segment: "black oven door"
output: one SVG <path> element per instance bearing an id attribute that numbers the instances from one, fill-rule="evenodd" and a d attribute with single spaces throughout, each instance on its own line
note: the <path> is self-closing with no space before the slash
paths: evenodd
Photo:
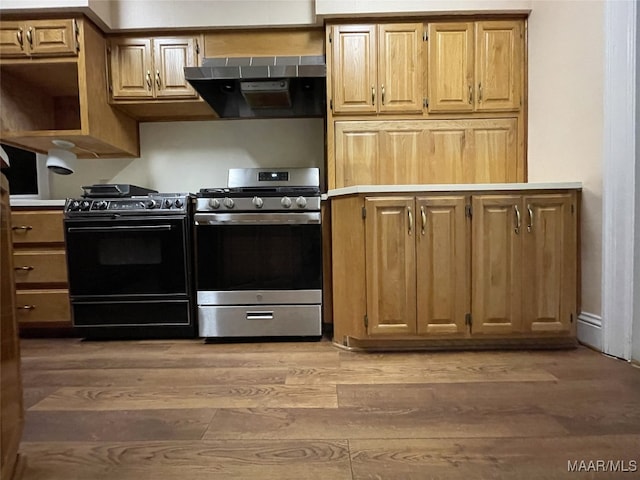
<path id="1" fill-rule="evenodd" d="M 202 291 L 310 290 L 317 290 L 322 288 L 322 247 L 320 217 L 319 211 L 306 213 L 214 214 L 196 214 L 197 290 Z"/>
<path id="2" fill-rule="evenodd" d="M 72 298 L 106 296 L 184 295 L 189 292 L 188 261 L 190 236 L 187 216 L 165 217 L 135 217 L 79 219 L 65 219 L 65 228 L 70 294 Z"/>

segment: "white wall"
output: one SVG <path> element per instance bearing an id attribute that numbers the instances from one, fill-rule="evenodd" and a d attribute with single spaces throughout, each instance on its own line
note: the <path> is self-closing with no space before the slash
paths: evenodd
<path id="1" fill-rule="evenodd" d="M 315 0 L 315 10 L 317 15 L 328 16 L 379 14 L 401 12 L 405 14 L 443 13 L 471 13 L 480 12 L 484 13 L 499 12 L 529 12 L 533 0 Z"/>
<path id="2" fill-rule="evenodd" d="M 143 123 L 140 128 L 141 148 L 141 157 L 137 159 L 86 159 L 78 162 L 78 168 L 72 176 L 52 175 L 51 198 L 61 198 L 77 196 L 81 193 L 80 186 L 98 183 L 131 183 L 165 192 L 196 192 L 203 187 L 225 187 L 227 183 L 227 169 L 231 167 L 323 167 L 325 153 L 324 146 L 324 124 L 322 119 L 317 118 L 277 119 Z"/>
<path id="3" fill-rule="evenodd" d="M 582 311 L 601 316 L 602 240 L 602 186 L 604 37 L 603 23 L 604 1 L 577 2 L 567 1 L 534 1 L 529 21 L 529 117 L 528 162 L 529 182 L 561 180 L 582 181 L 584 185 L 581 222 L 582 288 Z"/>

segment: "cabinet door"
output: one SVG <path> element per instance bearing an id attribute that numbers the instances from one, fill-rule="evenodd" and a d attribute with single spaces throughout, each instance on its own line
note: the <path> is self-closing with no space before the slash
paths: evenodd
<path id="1" fill-rule="evenodd" d="M 113 98 L 124 99 L 153 98 L 154 94 L 153 61 L 151 46 L 152 41 L 148 38 L 124 38 L 111 40 L 111 70 L 112 92 Z"/>
<path id="2" fill-rule="evenodd" d="M 476 66 L 475 70 L 477 87 L 476 106 L 476 111 L 498 111 L 519 110 L 521 100 L 521 76 L 523 48 L 522 21 L 488 21 L 477 23 L 476 40 Z"/>
<path id="3" fill-rule="evenodd" d="M 467 122 L 469 133 L 465 152 L 466 158 L 465 162 L 467 167 L 464 173 L 466 183 L 510 183 L 524 180 L 517 178 L 518 166 L 517 147 L 517 119 L 487 119 Z"/>
<path id="4" fill-rule="evenodd" d="M 439 335 L 462 336 L 468 334 L 464 316 L 470 311 L 469 296 L 469 243 L 468 222 L 465 213 L 466 198 L 462 196 L 446 196 L 444 197 L 421 197 L 416 199 L 417 218 L 416 237 L 417 307 L 417 332 L 422 335 Z"/>
<path id="5" fill-rule="evenodd" d="M 339 188 L 361 184 L 366 185 L 379 184 L 380 154 L 380 133 L 377 127 L 377 123 L 365 122 L 335 122 L 335 142 L 336 146 L 335 155 L 335 188 Z"/>
<path id="6" fill-rule="evenodd" d="M 154 49 L 154 70 L 155 92 L 157 98 L 197 98 L 197 93 L 186 80 L 184 74 L 184 67 L 197 66 L 197 56 L 196 39 L 191 37 L 177 37 L 175 38 L 157 38 L 153 39 Z"/>
<path id="7" fill-rule="evenodd" d="M 332 43 L 333 47 L 332 56 L 333 60 L 332 67 L 333 77 L 332 85 L 334 113 L 375 113 L 377 109 L 377 99 L 376 95 L 377 83 L 377 69 L 376 65 L 377 51 L 375 38 L 376 27 L 372 25 L 341 25 L 332 27 Z"/>
<path id="8" fill-rule="evenodd" d="M 430 112 L 469 112 L 473 110 L 473 61 L 474 57 L 473 46 L 473 35 L 474 23 L 469 23 L 457 22 L 453 23 L 429 23 L 428 70 L 428 96 Z"/>
<path id="9" fill-rule="evenodd" d="M 416 122 L 381 122 L 380 141 L 380 155 L 377 174 L 380 184 L 418 184 L 418 167 L 421 162 L 422 150 L 421 152 L 422 132 Z"/>
<path id="10" fill-rule="evenodd" d="M 365 226 L 368 335 L 411 334 L 416 333 L 416 303 L 415 243 L 414 238 L 416 226 L 413 197 L 387 197 L 383 198 L 366 198 L 365 203 L 366 213 Z"/>
<path id="11" fill-rule="evenodd" d="M 39 20 L 29 21 L 26 26 L 25 38 L 29 45 L 30 55 L 35 56 L 77 55 L 78 47 L 77 38 L 78 32 L 76 22 L 72 19 L 65 20 L 55 19 L 50 20 Z"/>
<path id="12" fill-rule="evenodd" d="M 532 333 L 546 332 L 569 333 L 575 330 L 572 315 L 575 309 L 576 287 L 576 220 L 573 194 L 538 194 L 524 197 L 525 214 L 522 222 L 527 225 L 523 229 L 523 316 L 525 330 Z"/>
<path id="13" fill-rule="evenodd" d="M 16 21 L 6 21 L 0 22 L 0 57 L 49 56 L 77 55 L 78 49 L 77 35 L 78 29 L 76 22 L 72 19 L 48 19 L 48 20 Z"/>
<path id="14" fill-rule="evenodd" d="M 468 141 L 466 137 L 468 136 L 466 121 L 429 121 L 423 123 L 421 156 L 419 160 L 417 178 L 413 183 L 422 184 L 457 183 L 464 183 L 468 181 L 468 171 L 470 167 L 467 163 L 469 159 L 466 153 Z"/>
<path id="15" fill-rule="evenodd" d="M 423 86 L 422 81 L 423 76 L 422 67 L 422 23 L 412 23 L 410 24 L 387 24 L 378 26 L 378 89 L 380 101 L 378 110 L 382 113 L 422 113 Z"/>
<path id="16" fill-rule="evenodd" d="M 479 195 L 472 197 L 473 218 L 472 225 L 472 334 L 508 334 L 522 331 L 521 306 L 521 292 L 522 224 L 521 197 L 514 195 Z"/>

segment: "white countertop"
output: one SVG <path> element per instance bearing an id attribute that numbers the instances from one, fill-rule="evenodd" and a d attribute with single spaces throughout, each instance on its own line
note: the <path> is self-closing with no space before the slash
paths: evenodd
<path id="1" fill-rule="evenodd" d="M 382 193 L 435 192 L 459 192 L 500 191 L 541 190 L 576 189 L 582 189 L 582 182 L 546 182 L 544 183 L 499 183 L 477 184 L 424 184 L 402 185 L 360 185 L 329 190 L 326 195 L 328 198 L 354 194 Z"/>
<path id="2" fill-rule="evenodd" d="M 51 207 L 55 206 L 64 207 L 66 199 L 41 200 L 43 199 L 20 199 L 10 198 L 10 206 L 15 207 Z"/>

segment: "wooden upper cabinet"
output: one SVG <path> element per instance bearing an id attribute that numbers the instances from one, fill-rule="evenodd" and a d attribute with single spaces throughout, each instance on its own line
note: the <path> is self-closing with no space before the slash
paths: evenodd
<path id="1" fill-rule="evenodd" d="M 131 38 L 115 38 L 111 40 L 111 77 L 112 95 L 114 99 L 130 99 L 197 98 L 197 94 L 184 77 L 184 67 L 198 65 L 198 42 L 195 37 L 183 37 Z"/>
<path id="2" fill-rule="evenodd" d="M 79 45 L 78 37 L 79 31 L 76 19 L 49 19 L 47 20 L 13 21 L 0 21 L 0 56 L 4 58 L 62 56 L 78 55 Z"/>
<path id="3" fill-rule="evenodd" d="M 428 77 L 429 112 L 468 112 L 473 111 L 473 35 L 474 23 L 430 23 L 428 29 L 429 46 Z"/>
<path id="4" fill-rule="evenodd" d="M 423 86 L 422 55 L 422 23 L 400 23 L 398 24 L 364 25 L 335 25 L 331 27 L 332 57 L 332 96 L 333 112 L 337 114 L 412 113 L 422 113 Z"/>
<path id="5" fill-rule="evenodd" d="M 507 21 L 494 21 L 435 23 L 429 24 L 428 96 L 430 112 L 464 112 L 515 111 L 520 109 L 522 100 L 523 58 L 524 45 L 523 30 L 523 22 L 519 20 Z"/>
<path id="6" fill-rule="evenodd" d="M 416 310 L 415 305 L 416 291 L 415 244 L 416 224 L 413 197 L 382 197 L 380 198 L 366 198 L 365 203 L 366 212 L 365 231 L 367 284 L 366 285 L 368 335 L 407 334 L 416 334 Z"/>

